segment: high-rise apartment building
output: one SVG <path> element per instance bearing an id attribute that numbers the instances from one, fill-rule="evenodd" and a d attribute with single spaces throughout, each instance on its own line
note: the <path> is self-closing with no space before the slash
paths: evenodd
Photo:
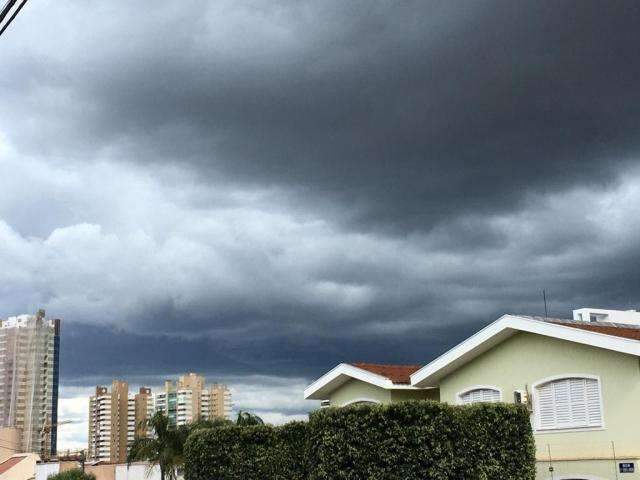
<path id="1" fill-rule="evenodd" d="M 230 419 L 232 407 L 232 400 L 231 393 L 227 386 L 223 384 L 213 384 L 203 393 L 202 408 L 202 418 L 205 419 L 221 418 Z"/>
<path id="2" fill-rule="evenodd" d="M 24 452 L 32 452 L 47 456 L 56 454 L 57 444 L 57 411 L 58 395 L 60 320 L 45 319 L 45 310 L 41 310 L 35 315 L 20 315 L 0 321 L 0 427 L 16 428 L 19 433 L 20 450 Z"/>
<path id="3" fill-rule="evenodd" d="M 110 392 L 106 386 L 96 386 L 96 394 L 90 397 L 89 406 L 88 459 L 96 461 L 125 462 L 129 447 L 137 435 L 142 436 L 146 435 L 146 429 L 136 431 L 138 427 L 144 425 L 144 420 L 150 418 L 153 412 L 153 407 L 149 408 L 150 388 L 142 387 L 137 395 L 129 395 L 127 382 L 113 380 Z"/>
<path id="4" fill-rule="evenodd" d="M 155 412 L 162 411 L 169 419 L 170 425 L 177 426 L 185 425 L 201 419 L 230 418 L 232 405 L 230 392 L 226 385 L 216 384 L 206 387 L 204 377 L 190 372 L 175 381 L 166 380 L 163 391 L 153 393 L 149 387 L 141 387 L 136 395 L 128 393 L 128 383 L 114 380 L 110 391 L 105 387 L 100 386 L 96 388 L 96 394 L 90 398 L 89 413 L 89 438 L 88 459 L 95 461 L 126 462 L 127 450 L 136 437 L 154 435 L 146 422 Z"/>
<path id="5" fill-rule="evenodd" d="M 154 398 L 150 388 L 146 387 L 141 387 L 138 394 L 134 396 L 134 423 L 133 427 L 134 431 L 134 438 L 148 436 L 151 434 L 151 429 L 149 425 L 146 425 L 143 419 L 149 419 L 155 413 Z"/>
<path id="6" fill-rule="evenodd" d="M 166 380 L 164 392 L 156 393 L 156 410 L 162 410 L 167 416 L 171 424 L 181 426 L 199 420 L 204 420 L 218 418 L 230 418 L 232 405 L 231 398 L 231 393 L 226 385 L 216 384 L 206 387 L 204 377 L 193 373 L 189 373 L 180 377 L 176 382 Z"/>

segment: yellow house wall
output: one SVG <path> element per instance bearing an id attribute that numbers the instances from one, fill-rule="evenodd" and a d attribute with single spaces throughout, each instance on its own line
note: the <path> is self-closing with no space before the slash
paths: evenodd
<path id="1" fill-rule="evenodd" d="M 391 391 L 391 401 L 396 402 L 414 400 L 430 400 L 439 401 L 440 398 L 438 389 L 427 389 L 423 390 L 395 390 Z"/>
<path id="2" fill-rule="evenodd" d="M 604 428 L 596 430 L 543 432 L 535 433 L 539 474 L 538 479 L 562 479 L 564 474 L 590 473 L 595 478 L 614 479 L 617 464 L 613 460 L 614 446 L 617 459 L 627 458 L 635 461 L 636 471 L 640 468 L 637 460 L 640 456 L 640 364 L 637 357 L 529 333 L 519 333 L 442 379 L 440 383 L 440 395 L 442 402 L 457 403 L 457 393 L 476 385 L 492 385 L 502 390 L 503 402 L 513 402 L 513 391 L 527 388 L 531 393 L 532 385 L 548 377 L 569 374 L 587 374 L 600 376 L 603 401 Z M 618 475 L 628 479 L 640 479 L 640 473 Z M 554 466 L 554 476 L 549 475 L 549 456 Z M 589 468 L 593 472 L 585 472 L 582 468 Z M 568 478 L 589 478 L 585 477 L 563 477 Z"/>
<path id="3" fill-rule="evenodd" d="M 334 391 L 329 398 L 331 406 L 340 407 L 345 405 L 358 399 L 368 399 L 376 401 L 379 403 L 391 403 L 391 395 L 390 391 L 361 381 L 354 379 L 350 379 Z"/>
<path id="4" fill-rule="evenodd" d="M 398 389 L 390 390 L 375 386 L 355 379 L 351 379 L 335 390 L 329 397 L 332 406 L 339 407 L 344 406 L 359 399 L 361 400 L 368 399 L 383 404 L 394 402 L 413 400 L 439 400 L 439 394 L 437 389 L 414 390 L 412 389 Z"/>

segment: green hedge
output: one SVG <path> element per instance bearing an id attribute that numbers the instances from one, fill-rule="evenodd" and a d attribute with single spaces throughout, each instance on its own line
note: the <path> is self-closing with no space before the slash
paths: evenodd
<path id="1" fill-rule="evenodd" d="M 308 424 L 303 422 L 294 422 L 278 427 L 264 425 L 258 426 L 232 426 L 198 430 L 189 436 L 185 446 L 185 480 L 304 480 L 308 479 L 307 468 L 307 432 Z"/>
<path id="2" fill-rule="evenodd" d="M 80 469 L 72 469 L 64 472 L 51 475 L 47 476 L 47 480 L 97 480 L 94 474 L 85 473 Z"/>
<path id="3" fill-rule="evenodd" d="M 451 406 L 443 403 L 420 401 L 399 403 L 383 406 L 358 406 L 339 409 L 323 409 L 312 414 L 309 423 L 294 423 L 279 427 L 227 427 L 197 431 L 189 437 L 185 450 L 185 480 L 476 480 L 533 480 L 535 476 L 535 449 L 528 413 L 524 407 L 502 404 L 481 404 L 470 406 Z"/>
<path id="4" fill-rule="evenodd" d="M 535 449 L 528 412 L 524 407 L 502 404 L 481 404 L 470 406 L 453 406 L 443 403 L 421 401 L 399 403 L 374 407 L 362 406 L 350 408 L 321 410 L 311 415 L 309 428 L 310 480 L 382 480 L 392 479 L 415 480 L 452 480 L 457 479 L 492 480 L 496 479 L 531 480 L 535 478 Z"/>

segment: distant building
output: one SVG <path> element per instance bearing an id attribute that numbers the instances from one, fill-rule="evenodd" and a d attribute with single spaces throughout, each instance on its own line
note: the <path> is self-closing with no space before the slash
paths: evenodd
<path id="1" fill-rule="evenodd" d="M 144 424 L 144 420 L 151 418 L 153 407 L 149 408 L 150 388 L 142 387 L 137 395 L 129 395 L 127 382 L 114 380 L 110 392 L 106 386 L 96 386 L 96 394 L 90 397 L 89 404 L 88 459 L 92 461 L 125 462 L 128 448 L 137 436 L 146 436 L 146 429 L 139 430 Z"/>
<path id="2" fill-rule="evenodd" d="M 0 427 L 16 428 L 20 432 L 17 449 L 22 452 L 32 452 L 47 456 L 55 455 L 57 447 L 57 418 L 59 358 L 60 320 L 46 320 L 44 310 L 40 310 L 36 315 L 20 315 L 0 321 Z"/>
<path id="3" fill-rule="evenodd" d="M 230 418 L 232 405 L 231 398 L 231 393 L 226 385 L 216 383 L 206 388 L 204 377 L 193 373 L 189 373 L 180 377 L 177 382 L 165 381 L 165 390 L 156 394 L 156 411 L 161 410 L 167 415 L 171 424 L 176 425 L 184 425 L 199 420 L 205 420 L 217 418 Z"/>
<path id="4" fill-rule="evenodd" d="M 216 384 L 206 387 L 204 377 L 191 372 L 175 381 L 166 380 L 163 391 L 155 393 L 148 387 L 141 387 L 137 394 L 129 394 L 127 382 L 113 380 L 110 392 L 106 386 L 97 386 L 95 395 L 91 396 L 89 402 L 88 461 L 125 462 L 128 449 L 136 437 L 152 436 L 152 431 L 145 421 L 151 418 L 155 412 L 161 411 L 168 417 L 170 425 L 177 426 L 185 425 L 195 421 L 219 418 L 230 418 L 231 410 L 231 394 L 226 385 Z"/>

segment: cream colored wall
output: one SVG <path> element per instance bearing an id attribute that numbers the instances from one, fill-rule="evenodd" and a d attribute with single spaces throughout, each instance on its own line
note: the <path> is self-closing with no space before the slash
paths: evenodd
<path id="1" fill-rule="evenodd" d="M 414 400 L 430 400 L 439 401 L 440 397 L 438 389 L 427 389 L 423 390 L 391 390 L 391 401 L 396 402 Z"/>
<path id="2" fill-rule="evenodd" d="M 85 466 L 85 472 L 89 474 L 94 474 L 97 480 L 115 480 L 115 472 L 116 464 L 88 465 L 87 463 Z"/>
<path id="3" fill-rule="evenodd" d="M 549 472 L 549 463 L 541 461 L 537 463 L 537 469 L 536 480 L 580 480 L 584 479 L 589 480 L 637 480 L 640 476 L 636 473 L 616 473 L 617 465 L 618 462 L 634 462 L 636 471 L 638 468 L 638 459 L 619 459 L 615 462 L 612 460 L 590 460 L 568 461 L 557 461 L 552 463 L 553 468 L 553 472 Z"/>
<path id="4" fill-rule="evenodd" d="M 0 480 L 32 480 L 35 476 L 36 464 L 40 457 L 36 454 L 18 454 L 25 457 L 19 462 L 7 471 L 0 475 Z"/>
<path id="5" fill-rule="evenodd" d="M 419 390 L 405 389 L 398 389 L 390 390 L 378 387 L 355 379 L 351 379 L 333 392 L 330 397 L 331 406 L 340 407 L 359 399 L 369 399 L 383 404 L 402 401 L 413 400 L 439 400 L 438 389 Z"/>
<path id="6" fill-rule="evenodd" d="M 14 427 L 0 427 L 0 463 L 21 451 L 21 430 Z"/>
<path id="7" fill-rule="evenodd" d="M 391 395 L 390 391 L 361 381 L 354 379 L 350 379 L 332 393 L 329 398 L 332 407 L 340 407 L 357 399 L 367 399 L 374 400 L 380 403 L 391 403 Z"/>
<path id="8" fill-rule="evenodd" d="M 553 461 L 572 459 L 592 459 L 610 471 L 603 478 L 615 478 L 612 442 L 614 442 L 617 458 L 640 458 L 640 364 L 637 357 L 529 333 L 519 333 L 442 379 L 440 383 L 440 393 L 442 401 L 457 403 L 457 393 L 473 385 L 491 385 L 502 389 L 503 401 L 512 402 L 514 390 L 528 388 L 530 392 L 532 384 L 551 376 L 569 374 L 587 374 L 600 376 L 603 399 L 604 429 L 589 431 L 573 431 L 535 434 L 538 459 L 544 462 L 548 460 L 550 451 Z M 580 473 L 578 468 L 586 462 L 568 462 L 573 470 L 565 473 Z M 640 478 L 640 474 L 623 474 L 623 478 L 631 479 Z M 547 470 L 539 478 L 551 478 Z M 636 471 L 640 466 L 636 460 Z M 554 479 L 563 478 L 555 474 Z"/>

